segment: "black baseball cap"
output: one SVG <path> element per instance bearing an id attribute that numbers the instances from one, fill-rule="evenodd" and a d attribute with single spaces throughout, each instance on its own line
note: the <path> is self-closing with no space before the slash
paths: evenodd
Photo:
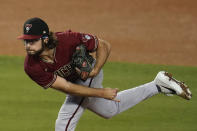
<path id="1" fill-rule="evenodd" d="M 21 39 L 38 39 L 42 37 L 43 35 L 47 35 L 49 34 L 49 30 L 48 25 L 41 19 L 36 17 L 34 18 L 29 19 L 24 23 L 23 30 L 23 35 L 22 35 L 16 38 Z"/>

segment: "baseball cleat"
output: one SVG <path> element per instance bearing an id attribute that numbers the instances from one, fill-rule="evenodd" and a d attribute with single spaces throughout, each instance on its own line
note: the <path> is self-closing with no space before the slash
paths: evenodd
<path id="1" fill-rule="evenodd" d="M 169 73 L 164 71 L 160 71 L 157 75 L 154 81 L 155 81 L 156 84 L 159 91 L 159 92 L 163 93 L 167 95 L 170 95 L 175 94 L 187 100 L 190 100 L 192 96 L 192 94 L 187 85 L 183 82 L 179 81 L 172 77 L 172 74 Z"/>

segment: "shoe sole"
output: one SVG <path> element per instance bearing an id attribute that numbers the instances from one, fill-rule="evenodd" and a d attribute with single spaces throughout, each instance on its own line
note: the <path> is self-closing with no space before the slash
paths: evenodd
<path id="1" fill-rule="evenodd" d="M 169 81 L 171 81 L 171 80 L 175 82 L 182 88 L 183 92 L 180 94 L 176 94 L 179 96 L 187 100 L 190 100 L 192 98 L 192 94 L 187 85 L 183 82 L 179 81 L 172 77 L 172 74 L 171 74 L 167 72 L 165 72 L 164 75 L 168 77 L 169 77 Z"/>

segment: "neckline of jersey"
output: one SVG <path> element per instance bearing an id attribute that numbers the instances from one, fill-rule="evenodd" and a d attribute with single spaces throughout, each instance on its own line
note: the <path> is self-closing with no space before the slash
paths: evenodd
<path id="1" fill-rule="evenodd" d="M 50 62 L 44 59 L 40 58 L 42 62 L 43 61 L 44 63 L 51 64 L 55 64 L 57 62 L 56 57 L 56 46 L 54 49 L 53 55 L 54 59 L 53 62 Z"/>

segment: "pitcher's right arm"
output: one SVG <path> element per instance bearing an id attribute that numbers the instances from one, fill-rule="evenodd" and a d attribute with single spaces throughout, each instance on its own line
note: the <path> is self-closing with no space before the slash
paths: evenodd
<path id="1" fill-rule="evenodd" d="M 106 99 L 118 101 L 114 99 L 117 95 L 118 89 L 106 88 L 89 88 L 89 87 L 76 84 L 70 82 L 59 76 L 58 75 L 55 81 L 51 86 L 51 88 L 58 90 L 65 93 L 78 96 L 95 97 L 105 98 Z"/>

